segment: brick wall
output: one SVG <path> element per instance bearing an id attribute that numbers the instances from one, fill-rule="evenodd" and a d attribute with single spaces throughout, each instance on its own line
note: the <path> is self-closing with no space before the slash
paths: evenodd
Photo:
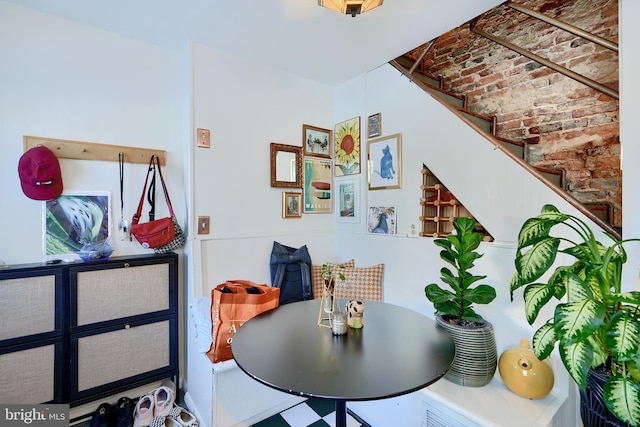
<path id="1" fill-rule="evenodd" d="M 564 170 L 567 178 L 567 190 L 582 203 L 608 203 L 613 209 L 615 226 L 621 227 L 621 185 L 618 101 L 478 35 L 472 33 L 468 23 L 439 37 L 423 60 L 423 70 L 443 77 L 444 89 L 468 96 L 468 109 L 486 115 L 496 115 L 498 136 L 529 143 L 528 159 L 533 165 Z M 477 23 L 477 27 L 616 90 L 618 86 L 618 54 L 591 42 L 502 5 L 484 14 Z M 520 4 L 614 42 L 618 39 L 618 5 L 616 0 L 517 0 Z M 417 49 L 410 54 L 416 58 L 421 49 Z"/>

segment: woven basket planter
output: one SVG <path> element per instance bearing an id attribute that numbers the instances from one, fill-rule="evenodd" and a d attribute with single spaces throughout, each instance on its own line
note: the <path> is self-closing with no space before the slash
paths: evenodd
<path id="1" fill-rule="evenodd" d="M 436 320 L 438 324 L 448 331 L 454 340 L 455 348 L 455 355 L 453 363 L 444 378 L 459 385 L 471 387 L 481 387 L 489 383 L 495 374 L 497 363 L 497 351 L 493 327 L 491 323 L 487 321 L 481 326 L 461 326 L 449 323 L 445 318 L 437 315 Z"/>
<path id="2" fill-rule="evenodd" d="M 590 370 L 587 375 L 587 385 L 586 390 L 580 389 L 580 411 L 581 417 L 584 427 L 632 427 L 630 424 L 622 422 L 611 413 L 606 407 L 602 396 L 603 388 L 606 378 L 605 378 L 593 370 Z"/>

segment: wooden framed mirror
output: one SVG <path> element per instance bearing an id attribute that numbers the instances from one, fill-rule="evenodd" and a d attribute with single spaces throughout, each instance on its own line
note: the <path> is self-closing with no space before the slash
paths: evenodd
<path id="1" fill-rule="evenodd" d="M 275 143 L 271 143 L 270 151 L 271 163 L 271 187 L 302 188 L 302 147 L 293 146 Z"/>

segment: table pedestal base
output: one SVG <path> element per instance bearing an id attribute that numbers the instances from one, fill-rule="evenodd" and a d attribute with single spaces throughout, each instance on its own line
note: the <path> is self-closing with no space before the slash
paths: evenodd
<path id="1" fill-rule="evenodd" d="M 335 404 L 336 412 L 335 410 L 336 423 L 336 427 L 345 427 L 347 426 L 346 419 L 347 412 L 346 407 L 346 401 L 342 400 L 336 400 Z"/>

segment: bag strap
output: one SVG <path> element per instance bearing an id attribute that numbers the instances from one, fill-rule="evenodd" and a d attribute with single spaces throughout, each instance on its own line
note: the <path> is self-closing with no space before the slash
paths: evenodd
<path id="1" fill-rule="evenodd" d="M 152 155 L 152 161 L 155 157 L 155 161 L 160 178 L 164 193 L 166 202 L 169 210 L 170 216 L 173 217 L 174 213 L 168 192 L 165 183 L 162 173 L 158 157 L 157 155 Z"/>
<path id="2" fill-rule="evenodd" d="M 141 214 L 144 203 L 147 186 L 149 180 L 149 176 L 152 169 L 152 167 L 155 171 L 154 165 L 154 161 L 159 174 L 169 211 L 172 218 L 174 215 L 173 209 L 171 203 L 166 187 L 158 159 L 158 155 L 152 155 L 144 185 L 138 206 L 137 210 L 132 219 L 132 224 L 138 224 L 141 217 Z"/>
<path id="3" fill-rule="evenodd" d="M 147 195 L 147 200 L 150 206 L 150 209 L 148 213 L 149 221 L 155 220 L 155 202 L 156 190 L 155 192 L 156 186 L 156 169 L 154 164 L 153 167 L 153 172 L 151 180 L 149 185 L 149 189 Z"/>

